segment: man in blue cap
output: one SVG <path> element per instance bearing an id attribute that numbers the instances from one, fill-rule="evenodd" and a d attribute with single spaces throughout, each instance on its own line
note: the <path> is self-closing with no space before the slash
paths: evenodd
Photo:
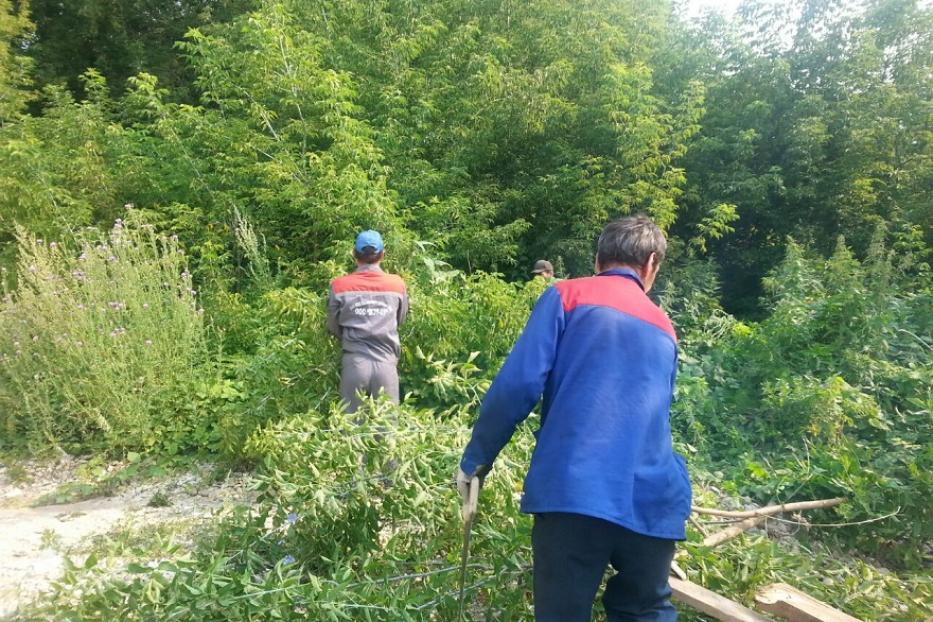
<path id="1" fill-rule="evenodd" d="M 408 310 L 408 298 L 405 283 L 399 276 L 383 272 L 380 265 L 385 255 L 384 244 L 380 233 L 368 229 L 357 236 L 353 254 L 358 268 L 351 274 L 335 279 L 331 283 L 328 305 L 328 330 L 341 341 L 343 353 L 340 391 L 342 399 L 347 403 L 349 412 L 355 412 L 360 404 L 360 394 L 375 396 L 383 391 L 395 404 L 400 401 L 397 365 L 400 355 L 399 327 L 405 320 Z"/>

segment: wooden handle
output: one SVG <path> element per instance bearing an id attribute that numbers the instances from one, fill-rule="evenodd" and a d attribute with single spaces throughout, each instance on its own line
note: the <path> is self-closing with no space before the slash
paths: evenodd
<path id="1" fill-rule="evenodd" d="M 478 498 L 480 487 L 480 480 L 478 476 L 474 476 L 471 480 L 468 489 L 467 497 L 464 501 L 461 512 L 464 522 L 470 521 L 477 512 L 478 504 Z"/>

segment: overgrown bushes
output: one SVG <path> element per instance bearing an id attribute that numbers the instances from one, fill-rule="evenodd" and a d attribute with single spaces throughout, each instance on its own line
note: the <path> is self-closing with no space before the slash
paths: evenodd
<path id="1" fill-rule="evenodd" d="M 27 609 L 20 619 L 86 620 L 187 618 L 205 621 L 239 619 L 424 620 L 454 616 L 459 528 L 450 476 L 487 383 L 518 333 L 544 283 L 509 284 L 492 275 L 467 276 L 421 253 L 398 259 L 412 290 L 412 321 L 403 331 L 406 404 L 371 403 L 353 417 L 336 408 L 337 344 L 323 329 L 324 286 L 338 265 L 321 265 L 319 281 L 309 288 L 278 287 L 270 277 L 245 279 L 241 294 L 219 290 L 207 296 L 207 314 L 237 330 L 220 357 L 209 355 L 226 337 L 207 334 L 179 247 L 145 226 L 119 224 L 107 240 L 85 239 L 83 256 L 21 234 L 23 275 L 2 309 L 4 344 L 27 343 L 33 355 L 4 371 L 24 389 L 3 395 L 14 440 L 118 450 L 153 436 L 163 449 L 183 438 L 188 447 L 222 449 L 259 465 L 257 505 L 218 526 L 189 558 L 130 567 L 129 580 L 107 578 L 105 568 L 73 568 L 54 596 L 54 607 Z M 794 245 L 772 279 L 771 315 L 759 323 L 741 323 L 720 310 L 709 266 L 682 257 L 671 264 L 658 293 L 682 326 L 681 371 L 672 419 L 678 446 L 690 455 L 699 497 L 715 504 L 711 489 L 764 501 L 843 495 L 850 503 L 812 519 L 819 524 L 880 520 L 821 534 L 831 545 L 798 532 L 799 551 L 755 537 L 714 553 L 700 545 L 692 529 L 683 562 L 697 581 L 742 599 L 770 580 L 792 580 L 816 595 L 872 620 L 920 620 L 930 584 L 917 575 L 882 575 L 863 562 L 829 554 L 844 548 L 882 556 L 906 569 L 917 569 L 929 534 L 930 456 L 922 441 L 929 435 L 930 370 L 925 363 L 929 325 L 922 263 L 901 271 L 881 247 L 866 262 L 855 261 L 843 246 L 827 260 Z M 518 512 L 522 476 L 531 450 L 534 416 L 499 460 L 483 492 L 483 517 L 477 527 L 468 618 L 518 619 L 529 616 L 529 520 Z M 73 376 L 79 372 L 101 392 L 82 397 L 109 408 L 109 431 L 95 427 L 68 386 L 84 386 L 58 374 L 29 386 L 29 375 L 58 369 L 39 362 L 60 359 Z M 94 356 L 107 361 L 93 368 L 66 342 L 31 340 L 36 331 L 52 326 L 96 336 Z M 143 366 L 165 372 L 128 395 L 104 390 L 127 382 Z M 48 408 L 29 419 L 20 396 L 49 395 Z M 149 335 L 158 333 L 164 357 L 149 359 Z M 829 585 L 815 580 L 815 560 L 834 577 Z M 63 299 L 83 313 L 63 313 Z M 170 403 L 165 416 L 155 406 Z M 195 421 L 210 428 L 198 434 Z M 75 420 L 84 423 L 68 436 Z"/>
<path id="2" fill-rule="evenodd" d="M 466 412 L 460 411 L 442 419 L 433 411 L 370 402 L 352 416 L 335 409 L 303 413 L 266 427 L 251 438 L 247 448 L 264 465 L 258 481 L 259 499 L 251 510 L 225 521 L 207 544 L 186 561 L 131 566 L 129 581 L 108 582 L 88 590 L 96 575 L 92 568 L 72 573 L 55 599 L 56 608 L 25 613 L 50 620 L 124 620 L 185 619 L 203 621 L 240 620 L 400 620 L 455 619 L 460 531 L 456 497 L 450 479 L 460 447 L 467 441 Z M 528 519 L 518 516 L 517 494 L 533 438 L 525 431 L 503 456 L 483 492 L 484 517 L 477 526 L 468 606 L 471 619 L 524 619 L 529 613 Z"/>
<path id="3" fill-rule="evenodd" d="M 523 264 L 544 255 L 580 274 L 589 270 L 594 235 L 609 216 L 644 210 L 671 228 L 671 252 L 656 293 L 681 334 L 680 373 L 672 418 L 678 448 L 689 455 L 697 480 L 757 502 L 843 494 L 850 502 L 813 520 L 850 525 L 824 534 L 838 548 L 879 557 L 902 572 L 929 566 L 933 460 L 933 295 L 930 284 L 928 73 L 930 11 L 910 2 L 875 2 L 850 13 L 820 2 L 791 20 L 780 12 L 793 3 L 750 2 L 735 20 L 670 20 L 665 3 L 618 2 L 264 2 L 245 5 L 175 47 L 189 70 L 170 91 L 145 72 L 112 90 L 98 71 L 86 70 L 80 100 L 58 85 L 32 92 L 30 53 L 42 58 L 44 28 L 34 35 L 23 4 L 0 0 L 0 267 L 19 262 L 0 303 L 0 448 L 102 453 L 207 451 L 260 464 L 263 498 L 255 512 L 219 526 L 217 537 L 184 561 L 134 570 L 138 580 L 62 589 L 60 606 L 36 617 L 64 619 L 405 619 L 448 618 L 457 526 L 446 480 L 478 402 L 519 332 L 544 282 L 513 283 L 475 268 L 524 274 Z M 402 408 L 372 405 L 364 421 L 349 420 L 335 408 L 340 346 L 323 329 L 327 280 L 351 267 L 346 245 L 358 228 L 379 227 L 389 240 L 389 268 L 407 278 L 412 302 L 411 320 L 402 330 Z M 786 551 L 760 539 L 716 555 L 687 544 L 696 571 L 710 586 L 740 596 L 814 558 L 835 570 L 840 590 L 807 585 L 838 604 L 851 595 L 857 612 L 869 619 L 921 619 L 910 592 L 930 583 L 876 575 L 868 563 Z M 474 615 L 504 618 L 527 615 L 527 522 L 514 509 L 529 436 L 526 430 L 490 479 L 483 506 L 500 521 L 479 523 L 480 594 Z M 80 227 L 105 227 L 129 212 L 154 225 L 120 223 L 105 235 Z M 825 259 L 842 226 L 857 254 L 842 243 Z M 863 595 L 862 584 L 884 587 L 883 596 Z M 869 242 L 877 222 L 890 228 Z M 791 49 L 784 26 L 795 20 Z"/>
<path id="4" fill-rule="evenodd" d="M 835 531 L 832 537 L 895 563 L 913 566 L 921 562 L 923 543 L 932 538 L 929 499 L 933 491 L 933 456 L 928 448 L 933 429 L 933 368 L 928 364 L 933 351 L 930 336 L 933 296 L 928 284 L 929 268 L 912 256 L 893 254 L 876 241 L 870 257 L 859 263 L 841 240 L 834 255 L 826 260 L 790 242 L 787 257 L 768 279 L 770 316 L 756 324 L 733 323 L 726 331 L 716 321 L 688 335 L 680 392 L 690 403 L 674 405 L 686 418 L 673 421 L 684 439 L 701 447 L 697 455 L 707 463 L 725 471 L 742 492 L 763 501 L 792 497 L 846 496 L 849 500 L 829 522 L 862 521 L 894 513 L 890 519 Z"/>
<path id="5" fill-rule="evenodd" d="M 15 291 L 6 291 L 0 310 L 0 397 L 4 444 L 9 448 L 24 441 L 35 449 L 53 444 L 75 452 L 96 449 L 138 449 L 179 442 L 192 446 L 206 442 L 198 436 L 199 414 L 190 399 L 209 376 L 205 323 L 181 247 L 175 239 L 157 233 L 149 226 L 117 222 L 107 237 L 92 230 L 80 233 L 74 243 L 45 241 L 19 229 L 19 266 Z"/>
<path id="6" fill-rule="evenodd" d="M 190 554 L 175 560 L 143 559 L 124 568 L 130 573 L 114 579 L 106 564 L 126 561 L 93 559 L 68 573 L 47 603 L 22 611 L 17 620 L 72 621 L 183 619 L 203 622 L 281 620 L 315 620 L 418 621 L 455 619 L 461 537 L 457 495 L 449 478 L 468 435 L 469 410 L 448 411 L 443 418 L 436 411 L 369 401 L 353 416 L 336 409 L 308 411 L 266 426 L 252 435 L 246 448 L 260 463 L 257 503 L 220 523 Z M 744 601 L 759 587 L 772 581 L 788 581 L 869 621 L 924 620 L 924 607 L 933 587 L 928 576 L 903 577 L 874 570 L 870 565 L 813 541 L 805 547 L 791 540 L 776 542 L 758 535 L 712 551 L 698 542 L 700 535 L 691 527 L 680 562 L 692 579 Z M 531 618 L 530 518 L 518 512 L 521 483 L 534 441 L 527 425 L 516 435 L 485 482 L 473 538 L 466 611 L 466 620 L 526 620 Z M 725 487 L 730 485 L 695 467 L 694 479 Z M 684 621 L 704 619 L 689 611 L 682 611 Z M 713 495 L 712 489 L 697 488 L 700 499 Z"/>

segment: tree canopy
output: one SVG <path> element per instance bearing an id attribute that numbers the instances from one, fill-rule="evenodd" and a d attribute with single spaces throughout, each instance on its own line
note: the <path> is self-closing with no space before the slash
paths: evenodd
<path id="1" fill-rule="evenodd" d="M 248 2 L 197 0 L 166 4 L 144 0 L 84 0 L 72 3 L 3 2 L 0 116 L 4 118 L 2 215 L 8 241 L 13 219 L 45 231 L 109 220 L 128 202 L 187 234 L 196 246 L 229 221 L 234 207 L 252 214 L 284 269 L 304 273 L 313 262 L 334 257 L 334 245 L 362 226 L 378 226 L 433 245 L 456 266 L 521 275 L 535 258 L 550 257 L 571 275 L 587 272 L 594 235 L 606 219 L 635 211 L 650 214 L 679 240 L 682 253 L 715 257 L 723 280 L 727 307 L 746 313 L 757 309 L 761 277 L 781 259 L 788 235 L 830 251 L 839 232 L 862 254 L 879 224 L 900 244 L 915 247 L 931 242 L 930 88 L 931 12 L 911 0 L 746 2 L 732 20 L 713 14 L 687 20 L 668 4 L 612 0 L 514 2 L 510 1 Z"/>

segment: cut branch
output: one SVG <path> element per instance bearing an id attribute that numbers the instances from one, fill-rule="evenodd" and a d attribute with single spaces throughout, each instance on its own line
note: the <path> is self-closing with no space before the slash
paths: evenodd
<path id="1" fill-rule="evenodd" d="M 789 511 L 832 507 L 840 504 L 845 500 L 842 498 L 829 499 L 813 501 L 790 503 L 766 507 L 744 513 L 734 512 L 726 515 L 735 517 L 744 515 L 751 516 L 732 526 L 717 532 L 704 538 L 703 545 L 711 547 L 716 546 L 736 537 L 745 531 L 764 522 L 772 515 L 785 511 Z M 712 510 L 712 512 L 725 512 L 721 510 Z M 695 510 L 704 510 L 704 508 L 696 508 Z"/>
<path id="2" fill-rule="evenodd" d="M 758 516 L 746 519 L 728 528 L 724 529 L 704 538 L 703 545 L 711 547 L 717 546 L 740 535 L 745 531 L 765 522 L 769 517 L 765 515 L 763 516 Z"/>
<path id="3" fill-rule="evenodd" d="M 790 511 L 814 509 L 832 507 L 840 504 L 844 502 L 845 498 L 833 498 L 830 499 L 796 502 L 767 506 L 753 510 L 741 511 L 736 511 L 722 510 L 713 508 L 693 507 L 692 512 L 704 515 L 735 518 L 748 518 L 760 516 L 767 516 Z"/>

